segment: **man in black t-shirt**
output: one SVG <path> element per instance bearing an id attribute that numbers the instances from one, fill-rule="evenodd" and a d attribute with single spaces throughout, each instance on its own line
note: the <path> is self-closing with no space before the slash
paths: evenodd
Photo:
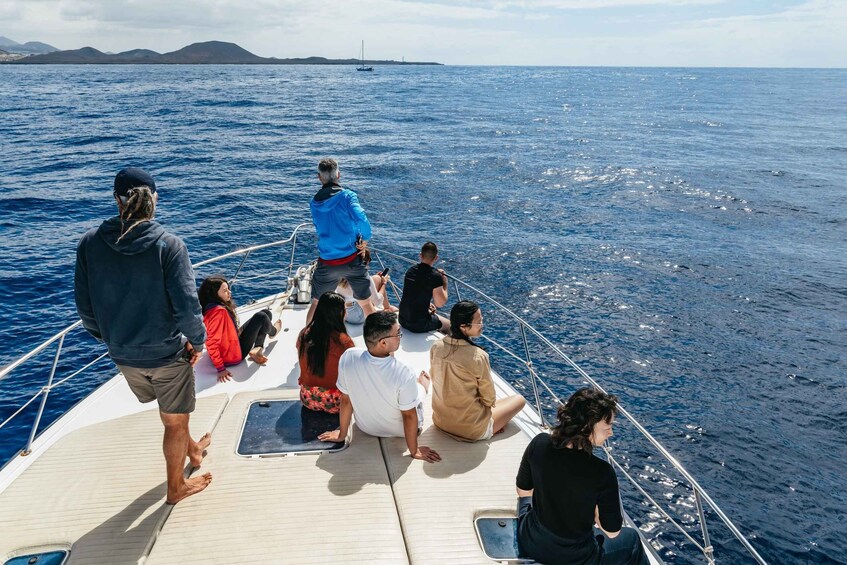
<path id="1" fill-rule="evenodd" d="M 404 281 L 403 292 L 399 307 L 399 321 L 402 327 L 412 332 L 421 333 L 437 330 L 447 333 L 450 327 L 449 320 L 436 314 L 436 309 L 446 304 L 448 297 L 448 278 L 442 269 L 434 269 L 433 266 L 438 259 L 438 250 L 435 243 L 428 242 L 423 245 L 420 255 L 420 263 L 412 267 L 406 272 Z"/>

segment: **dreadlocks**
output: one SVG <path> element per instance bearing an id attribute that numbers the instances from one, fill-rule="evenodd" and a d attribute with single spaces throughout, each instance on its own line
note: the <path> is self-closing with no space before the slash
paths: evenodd
<path id="1" fill-rule="evenodd" d="M 121 225 L 121 234 L 115 243 L 119 242 L 137 226 L 143 222 L 151 220 L 155 213 L 156 203 L 153 191 L 147 186 L 138 186 L 128 190 L 126 196 L 122 197 L 118 197 L 121 204 L 120 213 Z M 130 221 L 135 222 L 127 227 L 127 225 Z"/>

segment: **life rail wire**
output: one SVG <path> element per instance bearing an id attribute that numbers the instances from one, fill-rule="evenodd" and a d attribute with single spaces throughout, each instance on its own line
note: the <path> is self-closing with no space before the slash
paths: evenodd
<path id="1" fill-rule="evenodd" d="M 685 469 L 631 414 L 618 404 L 618 410 L 659 452 L 688 482 L 695 494 L 703 533 L 708 540 L 701 500 L 705 501 L 756 561 L 762 564 L 766 562 L 729 518 Z M 492 304 L 519 324 L 521 328 L 527 354 L 529 353 L 525 333 L 529 331 L 595 388 L 605 393 L 603 388 L 568 356 L 540 332 L 498 301 L 474 286 L 452 275 L 446 276 L 454 281 L 456 292 L 460 298 L 459 285 L 466 287 Z M 297 225 L 288 238 L 281 240 L 240 249 L 196 263 L 194 269 L 244 254 L 233 282 L 249 256 L 252 252 L 293 242 L 290 261 L 288 266 L 290 282 L 294 263 L 297 235 L 302 228 L 313 225 L 307 222 Z M 50 377 L 51 381 L 61 350 L 61 344 L 68 333 L 81 326 L 81 321 L 77 321 L 56 334 L 0 371 L 0 381 L 6 379 L 11 372 L 58 340 L 60 344 L 54 360 L 54 369 Z M 0 429 L 18 415 L 42 394 L 42 406 L 50 390 L 66 382 L 104 358 L 108 353 L 104 353 L 81 369 L 54 384 L 50 381 L 11 416 L 0 425 Z M 639 491 L 691 541 L 703 552 L 709 562 L 713 563 L 711 544 L 704 547 L 692 539 L 635 481 L 617 462 L 610 458 Z M 526 366 L 529 372 L 534 387 L 536 381 L 541 383 L 547 392 L 560 404 L 561 400 L 535 371 L 531 361 L 520 357 L 486 336 L 482 337 Z M 385 267 L 380 255 L 385 255 L 410 264 L 416 263 L 403 256 L 371 247 L 381 266 Z M 30 441 L 34 438 L 41 415 L 40 411 L 32 430 Z M 397 285 L 389 278 L 393 292 L 399 301 L 400 297 Z M 535 390 L 536 401 L 543 424 L 545 418 L 540 408 L 538 391 Z M 270 299 L 270 303 L 282 296 L 284 292 Z M 262 277 L 255 276 L 245 280 Z M 285 268 L 274 271 L 281 272 Z"/>
<path id="2" fill-rule="evenodd" d="M 625 409 L 618 402 L 617 407 L 619 413 L 631 423 L 687 481 L 694 492 L 701 518 L 701 526 L 705 539 L 709 540 L 701 505 L 701 497 L 709 506 L 757 562 L 764 565 L 767 563 L 730 519 L 675 457 L 657 440 Z M 453 279 L 458 293 L 458 285 L 460 284 L 474 292 L 492 304 L 519 324 L 523 330 L 527 330 L 537 337 L 540 341 L 556 354 L 597 390 L 606 394 L 606 390 L 574 361 L 541 333 L 508 308 L 481 290 L 451 274 L 445 273 L 448 278 Z M 531 361 L 521 358 L 510 351 L 509 354 L 527 365 L 532 376 L 532 382 L 539 381 L 549 393 L 561 403 L 558 398 L 532 368 Z M 415 261 L 388 251 L 371 248 L 376 254 L 383 253 L 388 256 L 409 264 L 415 264 Z M 710 554 L 713 548 L 707 540 L 706 547 L 696 544 L 703 552 L 709 563 L 714 562 Z M 539 409 L 539 415 L 544 423 L 544 415 Z M 396 285 L 392 286 L 397 294 Z M 536 392 L 536 402 L 538 402 L 537 391 Z M 498 344 L 499 349 L 505 349 Z M 384 266 L 380 258 L 380 264 Z"/>
<path id="3" fill-rule="evenodd" d="M 40 396 L 43 392 L 40 388 L 31 398 L 14 413 L 0 424 L 0 430 L 9 422 L 13 419 Z"/>
<path id="4" fill-rule="evenodd" d="M 702 553 L 706 554 L 706 548 L 696 540 L 672 517 L 656 502 L 652 496 L 646 492 L 643 488 L 617 460 L 612 456 L 611 451 L 605 444 L 602 449 L 604 450 L 608 459 L 614 466 L 618 468 L 621 472 L 635 487 L 659 512 L 663 516 L 685 536 Z"/>

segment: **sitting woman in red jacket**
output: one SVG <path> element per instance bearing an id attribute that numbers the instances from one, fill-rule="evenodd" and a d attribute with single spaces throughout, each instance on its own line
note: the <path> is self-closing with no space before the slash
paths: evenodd
<path id="1" fill-rule="evenodd" d="M 334 292 L 326 292 L 319 298 L 312 321 L 303 329 L 298 337 L 296 345 L 298 352 L 300 368 L 300 396 L 302 404 L 308 409 L 336 414 L 340 408 L 341 393 L 336 386 L 338 375 L 338 365 L 340 356 L 348 349 L 354 347 L 352 339 L 347 335 L 344 321 L 346 313 L 344 297 Z"/>
<path id="2" fill-rule="evenodd" d="M 232 299 L 228 281 L 222 276 L 210 276 L 203 281 L 198 292 L 207 333 L 206 347 L 210 358 L 217 372 L 218 382 L 230 381 L 232 375 L 226 367 L 238 364 L 248 356 L 256 363 L 263 365 L 267 362 L 263 349 L 266 336 L 275 336 L 281 327 L 281 320 L 272 324 L 272 313 L 267 309 L 257 312 L 243 326 L 239 327 L 235 304 Z"/>

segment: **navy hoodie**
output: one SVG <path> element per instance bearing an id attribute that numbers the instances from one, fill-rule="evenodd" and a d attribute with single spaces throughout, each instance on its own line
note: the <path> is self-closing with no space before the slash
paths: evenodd
<path id="1" fill-rule="evenodd" d="M 140 368 L 154 368 L 169 364 L 179 358 L 184 346 L 183 334 L 197 351 L 202 351 L 206 333 L 195 285 L 194 274 L 186 247 L 180 238 L 168 233 L 155 221 L 143 222 L 130 231 L 120 242 L 116 243 L 121 233 L 121 220 L 114 216 L 86 233 L 78 244 L 75 274 L 75 299 L 78 312 L 84 327 L 93 337 L 106 343 L 110 357 L 117 364 Z"/>

